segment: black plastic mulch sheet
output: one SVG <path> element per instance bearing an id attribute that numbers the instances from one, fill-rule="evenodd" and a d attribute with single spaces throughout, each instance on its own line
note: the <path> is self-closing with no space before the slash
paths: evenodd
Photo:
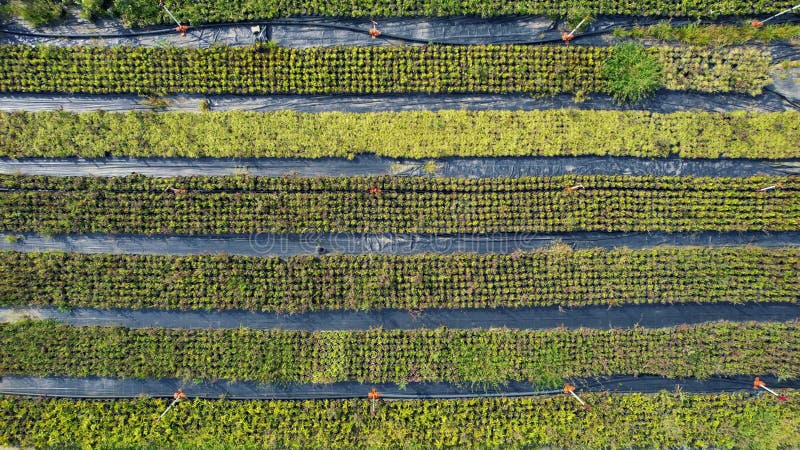
<path id="1" fill-rule="evenodd" d="M 425 253 L 443 254 L 464 253 L 495 253 L 508 254 L 520 250 L 533 250 L 559 244 L 566 244 L 578 249 L 599 247 L 609 249 L 624 247 L 636 249 L 657 246 L 730 246 L 753 245 L 768 247 L 800 246 L 800 231 L 788 232 L 771 232 L 625 233 L 579 232 L 558 234 L 514 233 L 433 235 L 435 234 L 379 234 L 333 233 L 287 234 L 257 233 L 250 235 L 216 235 L 194 236 L 164 235 L 156 236 L 89 234 L 75 234 L 48 236 L 19 233 L 0 233 L 0 249 L 27 252 L 60 251 L 84 253 L 175 255 L 220 254 L 255 256 L 275 256 L 318 255 L 330 253 L 349 254 L 390 254 L 407 255 Z"/>
<path id="2" fill-rule="evenodd" d="M 489 157 L 485 158 L 455 157 L 425 160 L 387 158 L 369 154 L 361 154 L 352 159 L 336 158 L 305 159 L 299 158 L 263 158 L 255 159 L 233 158 L 128 158 L 124 157 L 87 159 L 79 158 L 34 158 L 16 159 L 0 158 L 0 174 L 44 175 L 55 176 L 95 176 L 106 177 L 125 176 L 134 173 L 155 177 L 236 175 L 244 173 L 254 176 L 374 176 L 383 175 L 406 176 L 437 176 L 467 178 L 579 175 L 635 175 L 717 177 L 747 177 L 757 175 L 781 175 L 800 174 L 800 160 L 697 159 L 616 157 L 612 156 L 550 157 Z M 430 161 L 435 162 L 435 171 L 430 171 Z"/>
<path id="3" fill-rule="evenodd" d="M 189 399 L 196 398 L 240 400 L 293 400 L 362 398 L 367 399 L 367 395 L 374 386 L 383 399 L 443 399 L 501 397 L 513 397 L 563 394 L 563 389 L 543 389 L 529 382 L 508 382 L 498 386 L 475 385 L 459 385 L 447 383 L 409 383 L 403 387 L 391 383 L 363 384 L 356 382 L 343 382 L 327 384 L 263 384 L 254 382 L 221 380 L 188 382 L 176 379 L 136 379 L 7 376 L 0 378 L 0 394 L 25 396 L 112 399 L 147 397 L 171 397 L 180 387 Z M 572 379 L 566 381 L 577 387 L 576 392 L 655 393 L 663 391 L 680 391 L 686 393 L 706 393 L 751 392 L 757 395 L 771 395 L 761 389 L 753 390 L 753 383 L 755 376 L 745 375 L 722 377 L 674 379 L 645 375 L 634 376 L 621 375 L 609 377 Z M 771 389 L 799 389 L 798 380 L 781 380 L 769 375 L 758 375 Z"/>
<path id="4" fill-rule="evenodd" d="M 777 78 L 786 85 L 780 92 L 767 91 L 755 97 L 744 94 L 706 94 L 693 92 L 660 90 L 654 97 L 633 105 L 616 105 L 608 95 L 594 94 L 586 100 L 577 104 L 571 95 L 537 98 L 522 94 L 408 94 L 386 95 L 346 95 L 326 96 L 322 95 L 216 96 L 182 95 L 163 98 L 169 106 L 156 109 L 166 111 L 199 112 L 201 101 L 208 100 L 211 111 L 241 110 L 261 112 L 287 110 L 311 113 L 332 111 L 361 113 L 366 112 L 432 110 L 544 110 L 569 108 L 589 110 L 645 110 L 661 113 L 688 111 L 728 112 L 742 110 L 758 112 L 776 112 L 799 109 L 800 104 L 791 99 L 800 88 L 784 79 Z M 45 111 L 62 110 L 70 112 L 93 112 L 99 110 L 110 112 L 152 111 L 156 108 L 145 103 L 147 99 L 133 95 L 49 94 L 0 94 L 0 111 Z"/>
<path id="5" fill-rule="evenodd" d="M 433 309 L 411 312 L 404 310 L 389 309 L 358 311 L 351 310 L 321 311 L 292 314 L 281 314 L 246 311 L 223 311 L 107 310 L 79 308 L 70 310 L 32 307 L 0 308 L 0 322 L 10 322 L 24 319 L 53 320 L 75 326 L 120 326 L 128 328 L 215 329 L 271 329 L 313 331 L 346 331 L 379 328 L 393 330 L 431 329 L 441 327 L 456 329 L 491 328 L 505 327 L 515 329 L 590 328 L 599 329 L 640 327 L 651 328 L 671 327 L 683 324 L 696 324 L 721 320 L 770 322 L 800 320 L 800 304 L 774 303 L 750 303 L 738 304 L 724 303 L 702 304 L 688 303 L 667 305 L 662 304 L 628 305 L 617 307 L 602 305 L 577 308 L 548 307 L 480 309 Z"/>
<path id="6" fill-rule="evenodd" d="M 21 22 L 7 24 L 0 35 L 0 44 L 56 45 L 60 46 L 93 44 L 109 46 L 120 45 L 189 47 L 209 47 L 213 45 L 248 45 L 256 42 L 271 40 L 281 46 L 298 48 L 347 45 L 370 46 L 384 45 L 435 44 L 465 45 L 476 44 L 563 44 L 561 31 L 571 31 L 574 27 L 562 20 L 541 16 L 515 16 L 491 18 L 468 17 L 398 18 L 377 18 L 381 35 L 373 40 L 368 33 L 372 23 L 368 18 L 301 17 L 233 23 L 199 24 L 191 27 L 185 36 L 180 36 L 171 25 L 130 30 L 113 19 L 102 19 L 94 23 L 72 16 L 57 26 L 34 29 Z M 613 34 L 614 29 L 654 24 L 664 19 L 645 17 L 599 16 L 594 18 L 577 31 L 570 45 L 608 45 L 620 42 Z M 704 24 L 721 24 L 738 25 L 745 24 L 757 17 L 724 17 L 713 20 L 704 20 Z M 786 14 L 769 23 L 797 22 L 800 18 L 795 14 Z M 670 19 L 672 26 L 684 26 L 697 21 L 689 19 Z"/>

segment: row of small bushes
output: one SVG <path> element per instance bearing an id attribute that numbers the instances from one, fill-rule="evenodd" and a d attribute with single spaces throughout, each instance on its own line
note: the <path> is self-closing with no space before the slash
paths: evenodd
<path id="1" fill-rule="evenodd" d="M 136 176 L 115 178 L 0 176 L 0 231 L 37 232 L 47 234 L 72 232 L 172 234 L 352 232 L 443 233 L 613 231 L 737 231 L 760 230 L 789 231 L 800 229 L 800 194 L 798 177 L 703 178 L 607 176 L 603 175 L 480 179 L 378 177 L 316 178 L 199 177 L 158 179 Z M 163 192 L 170 186 L 186 193 Z M 759 191 L 772 185 L 773 190 Z"/>
<path id="2" fill-rule="evenodd" d="M 117 156 L 152 157 L 298 157 L 306 158 L 339 157 L 351 158 L 360 153 L 374 153 L 384 156 L 410 158 L 431 158 L 453 156 L 531 156 L 602 155 L 652 157 L 678 156 L 688 158 L 792 158 L 800 156 L 800 112 L 758 113 L 737 112 L 731 113 L 685 112 L 662 114 L 639 111 L 548 110 L 544 111 L 445 111 L 436 112 L 326 113 L 311 114 L 288 111 L 261 113 L 235 111 L 216 113 L 70 113 L 66 112 L 0 113 L 0 157 L 94 157 Z"/>
<path id="3" fill-rule="evenodd" d="M 344 381 L 404 383 L 430 381 L 497 384 L 512 380 L 523 380 L 558 388 L 563 378 L 631 374 L 651 374 L 672 377 L 706 377 L 714 375 L 769 374 L 790 378 L 800 376 L 800 323 L 732 323 L 720 322 L 671 328 L 513 330 L 506 329 L 472 330 L 445 329 L 397 331 L 386 330 L 321 332 L 240 329 L 224 330 L 131 329 L 115 327 L 75 327 L 44 321 L 0 324 L 0 375 L 143 377 L 195 379 L 230 379 L 275 382 L 322 383 Z"/>
<path id="4" fill-rule="evenodd" d="M 302 256 L 289 258 L 212 255 L 184 256 L 0 252 L 0 305 L 33 305 L 92 308 L 223 309 L 298 312 L 312 310 L 397 308 L 401 309 L 515 307 L 560 305 L 569 306 L 699 302 L 798 302 L 800 289 L 800 248 L 659 248 L 643 250 L 576 250 L 564 246 L 545 251 L 481 255 L 470 254 L 397 256 L 393 255 L 334 255 L 318 257 Z"/>
<path id="5" fill-rule="evenodd" d="M 259 47 L 192 49 L 185 48 L 0 46 L 0 92 L 57 92 L 102 94 L 127 93 L 158 95 L 182 93 L 215 94 L 236 94 L 457 93 L 461 92 L 526 93 L 542 96 L 569 93 L 610 92 L 612 85 L 603 71 L 604 62 L 615 58 L 615 47 L 490 45 L 464 46 L 338 47 L 299 49 Z M 710 92 L 744 92 L 756 95 L 769 83 L 769 53 L 751 48 L 720 49 L 665 47 L 642 49 L 625 48 L 663 68 L 653 73 L 654 88 L 662 85 L 668 89 Z M 626 68 L 637 61 L 616 61 Z"/>
<path id="6" fill-rule="evenodd" d="M 584 0 L 577 2 L 562 0 L 467 0 L 456 2 L 445 2 L 434 0 L 418 0 L 411 2 L 400 2 L 389 0 L 327 0 L 323 1 L 305 0 L 288 2 L 276 0 L 173 0 L 165 4 L 182 20 L 188 20 L 194 23 L 238 21 L 304 15 L 319 16 L 374 17 L 421 16 L 479 16 L 486 17 L 512 15 L 567 15 L 571 17 L 580 17 L 586 14 L 604 14 L 638 16 L 670 16 L 715 17 L 719 15 L 744 15 L 773 13 L 795 5 L 790 0 L 729 1 L 721 0 L 676 1 L 666 0 L 655 0 L 644 3 L 630 0 Z M 159 23 L 171 23 L 171 19 L 155 3 L 145 0 L 114 0 L 112 10 L 128 24 L 138 26 Z"/>
<path id="7" fill-rule="evenodd" d="M 748 448 L 768 450 L 800 447 L 800 395 L 788 391 L 789 402 L 778 402 L 769 395 L 663 393 L 656 395 L 628 394 L 580 394 L 592 406 L 591 410 L 581 410 L 574 399 L 564 395 L 546 398 L 504 398 L 451 400 L 379 401 L 373 418 L 369 400 L 269 401 L 192 400 L 180 402 L 159 422 L 154 421 L 169 402 L 163 399 L 147 399 L 104 401 L 53 399 L 0 398 L 0 444 L 25 448 L 301 448 L 349 449 L 454 447 L 459 448 L 515 448 L 519 447 L 574 448 Z"/>

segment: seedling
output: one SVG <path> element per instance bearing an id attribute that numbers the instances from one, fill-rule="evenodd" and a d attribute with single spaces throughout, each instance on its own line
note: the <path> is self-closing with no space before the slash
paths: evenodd
<path id="1" fill-rule="evenodd" d="M 378 24 L 375 20 L 371 20 L 372 24 L 371 28 L 369 30 L 369 35 L 370 35 L 372 39 L 376 39 L 377 37 L 381 35 L 381 31 L 377 28 Z"/>
<path id="2" fill-rule="evenodd" d="M 159 0 L 159 6 L 164 9 L 169 16 L 177 25 L 176 29 L 180 34 L 181 36 L 185 36 L 186 32 L 188 31 L 189 27 L 187 23 L 182 23 L 176 19 L 169 9 L 164 4 L 163 0 Z"/>
<path id="3" fill-rule="evenodd" d="M 381 396 L 374 386 L 368 394 L 368 397 L 371 401 L 371 416 L 375 418 L 376 412 L 376 403 L 377 401 L 380 397 Z"/>
<path id="4" fill-rule="evenodd" d="M 568 33 L 566 31 L 562 31 L 562 40 L 566 43 L 564 44 L 569 45 L 570 41 L 574 39 L 575 37 L 575 32 L 588 20 L 588 16 L 585 16 L 578 24 L 573 30 Z"/>
<path id="5" fill-rule="evenodd" d="M 756 377 L 754 381 L 753 388 L 756 389 L 762 388 L 769 392 L 778 398 L 779 401 L 788 401 L 787 397 L 780 395 L 768 387 L 766 385 L 759 377 Z"/>
<path id="6" fill-rule="evenodd" d="M 380 187 L 376 186 L 374 186 L 369 188 L 369 193 L 373 195 L 380 195 L 382 191 Z"/>
<path id="7" fill-rule="evenodd" d="M 590 409 L 590 407 L 574 392 L 576 388 L 568 383 L 566 383 L 564 389 L 564 393 L 568 393 L 569 394 L 579 401 L 583 408 L 586 409 Z"/>
<path id="8" fill-rule="evenodd" d="M 752 22 L 753 27 L 758 28 L 764 27 L 765 23 L 778 17 L 782 15 L 793 11 L 796 9 L 800 9 L 800 4 L 782 11 L 762 21 L 754 19 Z"/>
<path id="9" fill-rule="evenodd" d="M 167 413 L 171 408 L 181 400 L 187 398 L 185 394 L 183 393 L 182 389 L 179 388 L 176 393 L 173 394 L 173 396 L 174 400 L 156 420 L 156 422 L 159 422 Z"/>

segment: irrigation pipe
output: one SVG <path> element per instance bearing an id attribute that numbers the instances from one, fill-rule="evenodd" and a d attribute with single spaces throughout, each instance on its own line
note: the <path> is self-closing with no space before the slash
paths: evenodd
<path id="1" fill-rule="evenodd" d="M 218 23 L 194 25 L 189 29 L 218 29 L 236 26 L 240 27 L 255 26 L 283 26 L 290 27 L 294 26 L 348 31 L 370 37 L 368 28 L 329 23 L 306 21 L 276 20 L 264 20 L 262 21 L 251 21 Z M 131 31 L 127 33 L 70 34 L 66 33 L 45 33 L 30 31 L 0 29 L 0 33 L 24 37 L 85 40 L 103 38 L 130 38 L 148 36 L 165 35 L 175 33 L 174 27 L 160 29 Z M 388 40 L 397 40 L 409 43 L 443 45 L 475 45 L 451 40 L 442 40 L 424 39 L 382 32 L 379 39 Z M 610 33 L 617 29 L 629 29 L 636 26 L 651 24 L 655 21 L 648 21 L 643 24 L 635 23 L 620 25 L 612 25 L 593 31 L 576 34 L 573 40 L 602 35 Z M 517 42 L 521 45 L 537 45 L 563 42 L 561 37 L 541 39 Z M 721 23 L 730 23 L 730 20 L 718 22 L 711 21 L 699 22 L 681 20 L 686 23 L 675 26 L 687 26 L 691 24 L 710 25 Z M 775 23 L 793 23 L 800 22 L 800 18 L 790 17 Z M 554 28 L 557 22 L 553 22 L 550 28 Z"/>
<path id="2" fill-rule="evenodd" d="M 364 384 L 356 382 L 343 382 L 328 384 L 264 384 L 253 382 L 224 380 L 189 382 L 176 379 L 140 379 L 8 376 L 0 378 L 0 395 L 102 399 L 115 399 L 136 398 L 141 396 L 171 398 L 178 387 L 190 398 L 245 400 L 298 400 L 366 398 L 370 388 L 375 388 L 383 399 L 411 400 L 420 399 L 458 399 L 537 396 L 562 394 L 564 390 L 538 387 L 533 383 L 512 381 L 494 386 L 444 383 L 409 383 L 402 386 L 392 383 Z M 658 376 L 643 375 L 637 376 L 622 375 L 610 377 L 566 379 L 581 392 L 656 393 L 667 390 L 694 393 L 753 392 L 753 382 L 755 375 L 715 376 L 705 379 L 688 378 L 682 379 L 671 379 Z M 775 389 L 799 389 L 798 380 L 780 380 L 774 376 L 758 375 L 766 384 Z"/>
<path id="3" fill-rule="evenodd" d="M 637 249 L 659 246 L 733 246 L 752 245 L 764 247 L 784 247 L 800 245 L 800 231 L 790 232 L 762 232 L 632 233 L 616 232 L 612 233 L 590 232 L 552 233 L 430 234 L 383 234 L 327 233 L 291 234 L 259 233 L 248 235 L 162 235 L 66 234 L 51 236 L 41 236 L 31 233 L 0 232 L 0 250 L 27 252 L 60 251 L 92 254 L 191 255 L 223 254 L 249 256 L 270 256 L 287 257 L 301 255 L 319 255 L 320 248 L 330 254 L 394 254 L 398 255 L 474 253 L 479 254 L 510 254 L 519 250 L 531 250 L 549 247 L 555 244 L 567 244 L 577 249 L 598 248 L 611 249 L 621 247 Z"/>
<path id="4" fill-rule="evenodd" d="M 324 310 L 300 313 L 282 313 L 240 310 L 219 310 L 215 311 L 195 310 L 111 309 L 36 307 L 0 307 L 0 324 L 24 320 L 52 320 L 74 326 L 119 326 L 129 328 L 157 328 L 202 330 L 215 329 L 272 329 L 306 331 L 366 331 L 376 328 L 387 330 L 414 330 L 446 327 L 451 329 L 502 328 L 533 330 L 563 328 L 571 329 L 644 328 L 660 328 L 720 321 L 739 322 L 779 322 L 800 320 L 800 303 L 777 302 L 771 303 L 677 303 L 626 304 L 620 307 L 597 305 L 572 308 L 555 306 L 539 307 L 464 309 L 428 309 L 418 312 L 396 309 L 356 310 Z M 800 296 L 794 300 L 800 302 Z"/>

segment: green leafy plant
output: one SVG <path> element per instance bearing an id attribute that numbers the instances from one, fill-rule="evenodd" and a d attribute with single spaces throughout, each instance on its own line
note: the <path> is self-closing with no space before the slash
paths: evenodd
<path id="1" fill-rule="evenodd" d="M 661 65 L 658 58 L 639 45 L 632 43 L 626 43 L 614 48 L 611 57 L 605 61 L 602 72 L 608 83 L 610 91 L 615 100 L 621 103 L 631 103 L 640 101 L 650 96 L 658 89 L 663 86 Z"/>

